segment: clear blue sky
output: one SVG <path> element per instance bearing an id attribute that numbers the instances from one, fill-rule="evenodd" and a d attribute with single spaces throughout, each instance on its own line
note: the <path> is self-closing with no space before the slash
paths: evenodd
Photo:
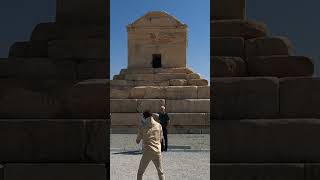
<path id="1" fill-rule="evenodd" d="M 210 6 L 210 0 L 197 0 L 199 1 L 191 0 L 111 0 L 111 18 L 110 23 L 111 29 L 110 33 L 111 39 L 110 43 L 111 77 L 114 75 L 119 73 L 120 69 L 127 68 L 127 37 L 126 26 L 145 14 L 149 11 L 165 11 L 174 16 L 184 23 L 188 25 L 188 44 L 187 63 L 192 69 L 201 74 L 204 78 L 209 79 L 210 77 Z"/>

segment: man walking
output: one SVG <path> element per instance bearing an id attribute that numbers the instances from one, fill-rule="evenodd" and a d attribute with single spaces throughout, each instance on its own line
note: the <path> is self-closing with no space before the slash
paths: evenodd
<path id="1" fill-rule="evenodd" d="M 164 140 L 161 141 L 161 151 L 167 151 L 168 145 L 168 135 L 167 126 L 169 125 L 170 119 L 168 115 L 165 110 L 165 106 L 161 106 L 160 108 L 160 112 L 158 113 L 159 115 L 159 120 L 162 127 L 163 132 Z"/>
<path id="2" fill-rule="evenodd" d="M 143 111 L 143 117 L 144 119 L 143 126 L 140 126 L 136 140 L 136 142 L 138 145 L 143 138 L 143 154 L 140 163 L 137 175 L 137 180 L 142 180 L 143 175 L 150 161 L 154 161 L 153 162 L 157 170 L 159 178 L 159 180 L 164 180 L 164 172 L 162 167 L 161 156 L 161 140 L 163 136 L 162 135 L 162 128 L 160 124 L 154 120 L 151 113 L 149 111 L 145 111 L 144 113 Z"/>

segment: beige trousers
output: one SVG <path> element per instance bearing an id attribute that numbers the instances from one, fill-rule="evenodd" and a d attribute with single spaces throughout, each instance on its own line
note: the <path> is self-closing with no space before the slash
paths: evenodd
<path id="1" fill-rule="evenodd" d="M 157 170 L 159 178 L 159 180 L 165 180 L 164 176 L 164 172 L 162 166 L 161 156 L 159 153 L 158 155 L 156 154 L 145 152 L 142 157 L 140 163 L 138 172 L 137 176 L 137 180 L 142 180 L 142 177 L 147 167 L 151 160 L 153 162 Z"/>

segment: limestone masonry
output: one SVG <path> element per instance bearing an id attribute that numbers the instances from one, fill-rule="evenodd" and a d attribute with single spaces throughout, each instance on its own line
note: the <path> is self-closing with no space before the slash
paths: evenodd
<path id="1" fill-rule="evenodd" d="M 144 110 L 148 109 L 153 112 L 159 112 L 161 105 L 165 105 L 171 119 L 171 126 L 168 131 L 172 133 L 208 133 L 210 116 L 210 88 L 207 80 L 201 78 L 199 74 L 187 67 L 187 61 L 186 57 L 187 47 L 187 25 L 182 23 L 174 17 L 164 12 L 149 12 L 131 24 L 127 25 L 128 37 L 128 69 L 122 69 L 118 75 L 115 75 L 110 83 L 111 87 L 110 91 L 111 102 L 110 107 L 111 115 L 112 131 L 116 133 L 135 133 L 139 120 L 139 114 Z"/>
<path id="2" fill-rule="evenodd" d="M 262 180 L 266 179 L 279 180 L 313 180 L 320 179 L 319 153 L 320 149 L 319 139 L 320 97 L 320 78 L 313 77 L 314 67 L 312 60 L 307 57 L 294 55 L 290 41 L 283 37 L 272 37 L 268 36 L 267 26 L 261 23 L 248 20 L 245 15 L 245 0 L 212 0 L 211 5 L 211 124 L 211 139 L 212 149 L 211 162 L 213 162 L 213 179 L 226 180 Z"/>

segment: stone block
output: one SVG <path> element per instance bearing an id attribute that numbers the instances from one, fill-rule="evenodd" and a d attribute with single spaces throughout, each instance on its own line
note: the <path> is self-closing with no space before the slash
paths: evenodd
<path id="1" fill-rule="evenodd" d="M 106 120 L 93 119 L 89 120 L 79 119 L 1 119 L 0 122 L 0 156 L 1 162 L 6 163 L 26 162 L 31 163 L 45 163 L 50 162 L 54 163 L 58 162 L 63 163 L 63 162 L 92 163 L 108 163 L 107 159 L 109 156 L 108 148 L 109 144 L 108 139 L 108 132 L 109 128 Z"/>
<path id="2" fill-rule="evenodd" d="M 297 77 L 299 78 L 284 78 L 280 80 L 280 113 L 282 117 L 286 117 L 299 118 L 297 117 L 306 118 L 320 118 L 320 111 L 318 107 L 320 106 L 320 98 L 319 94 L 320 88 L 320 78 Z"/>
<path id="3" fill-rule="evenodd" d="M 118 88 L 113 87 L 111 88 L 110 89 L 110 98 L 113 99 L 128 99 L 129 97 L 130 89 L 132 88 L 122 87 L 116 87 Z"/>
<path id="4" fill-rule="evenodd" d="M 154 76 L 154 80 L 159 81 L 167 81 L 173 79 L 186 79 L 187 74 L 183 73 L 159 73 Z"/>
<path id="5" fill-rule="evenodd" d="M 214 129 L 214 135 L 212 139 L 215 145 L 213 160 L 217 163 L 240 163 L 244 162 L 249 163 L 281 163 L 285 162 L 290 163 L 302 162 L 307 163 L 319 162 L 320 158 L 319 152 L 320 150 L 319 135 L 320 123 L 319 119 L 250 119 L 248 120 L 245 119 L 241 120 L 232 120 L 228 121 L 216 120 L 212 122 Z"/>
<path id="6" fill-rule="evenodd" d="M 137 108 L 138 102 L 137 104 L 137 99 L 111 99 L 110 102 L 110 112 L 113 113 L 121 113 L 119 112 L 126 113 L 133 113 L 137 112 Z"/>
<path id="7" fill-rule="evenodd" d="M 148 110 L 152 112 L 156 112 L 160 111 L 160 107 L 165 105 L 165 100 L 163 99 L 138 99 L 138 105 L 137 110 L 140 114 L 141 113 L 146 110 Z"/>
<path id="8" fill-rule="evenodd" d="M 244 78 L 235 77 L 231 78 L 211 78 L 211 87 L 213 87 L 211 94 L 211 98 L 215 100 L 213 102 L 211 105 L 213 109 L 212 113 L 214 118 L 221 119 L 232 119 L 255 118 L 273 118 L 279 116 L 279 82 L 277 78 L 267 77 L 246 77 Z"/>
<path id="9" fill-rule="evenodd" d="M 122 69 L 120 72 L 120 74 L 124 74 L 122 75 L 129 74 L 153 74 L 154 72 L 154 68 L 130 68 L 126 69 Z"/>
<path id="10" fill-rule="evenodd" d="M 67 97 L 66 110 L 66 114 L 74 118 L 96 118 L 101 119 L 106 118 L 109 113 L 109 104 L 108 100 L 109 94 L 109 80 L 105 79 L 91 79 L 89 80 L 83 81 L 76 84 L 68 93 Z"/>
<path id="11" fill-rule="evenodd" d="M 290 41 L 287 38 L 283 37 L 261 37 L 263 38 L 258 38 L 246 40 L 245 43 L 245 51 L 246 57 L 255 56 L 265 56 L 284 55 L 292 55 L 292 45 Z"/>
<path id="12" fill-rule="evenodd" d="M 92 59 L 93 60 L 81 60 L 77 65 L 77 75 L 78 79 L 109 79 L 109 73 L 107 60 L 105 59 L 96 60 Z"/>
<path id="13" fill-rule="evenodd" d="M 99 39 L 96 39 L 92 38 L 90 39 L 85 39 L 63 40 L 54 40 L 49 42 L 48 45 L 48 57 L 59 58 L 74 58 L 93 59 L 102 59 L 107 58 L 106 55 L 107 55 L 106 50 L 106 42 L 103 38 Z"/>
<path id="14" fill-rule="evenodd" d="M 179 126 L 183 127 L 188 126 L 209 126 L 210 118 L 210 117 L 209 113 L 169 113 L 170 121 L 170 126 L 174 126 L 175 127 Z"/>
<path id="15" fill-rule="evenodd" d="M 167 100 L 166 103 L 166 111 L 171 113 L 175 112 L 176 113 L 209 113 L 210 111 L 210 99 L 186 99 L 182 100 Z"/>
<path id="16" fill-rule="evenodd" d="M 134 86 L 135 85 L 133 81 L 125 80 L 112 80 L 111 79 L 110 84 L 111 87 L 124 86 Z"/>
<path id="17" fill-rule="evenodd" d="M 187 85 L 187 80 L 183 79 L 172 79 L 169 81 L 169 85 L 172 86 L 183 86 Z"/>
<path id="18" fill-rule="evenodd" d="M 215 0 L 211 2 L 211 18 L 212 20 L 229 19 L 245 19 L 245 0 Z"/>
<path id="19" fill-rule="evenodd" d="M 179 73 L 186 74 L 193 73 L 193 72 L 190 68 L 182 67 L 180 68 L 157 68 L 153 69 L 154 73 Z"/>
<path id="20" fill-rule="evenodd" d="M 140 87 L 135 87 L 130 90 L 130 93 L 129 98 L 138 99 L 158 99 L 165 98 L 165 88 L 158 86 L 138 86 Z"/>
<path id="21" fill-rule="evenodd" d="M 138 81 L 153 81 L 154 79 L 154 75 L 152 74 L 126 74 L 125 76 L 125 80 Z"/>
<path id="22" fill-rule="evenodd" d="M 244 39 L 241 37 L 214 37 L 209 39 L 211 39 L 211 56 L 229 56 L 240 57 L 244 57 L 245 53 L 245 46 Z"/>
<path id="23" fill-rule="evenodd" d="M 268 164 L 264 163 L 257 163 L 253 164 L 245 163 L 214 163 L 211 167 L 213 171 L 211 178 L 215 179 L 222 180 L 250 180 L 264 180 L 268 179 L 273 180 L 305 180 L 304 169 L 304 164 L 295 164 L 277 163 L 279 164 L 271 163 Z"/>
<path id="24" fill-rule="evenodd" d="M 170 86 L 165 88 L 166 93 L 166 99 L 196 99 L 197 97 L 197 87 L 195 86 Z"/>
<path id="25" fill-rule="evenodd" d="M 243 77 L 248 76 L 246 64 L 244 60 L 242 58 L 238 57 L 223 57 L 213 56 L 215 57 L 211 57 L 211 77 Z"/>
<path id="26" fill-rule="evenodd" d="M 186 78 L 187 80 L 196 79 L 200 79 L 201 77 L 199 73 L 189 73 L 191 74 L 187 74 Z"/>
<path id="27" fill-rule="evenodd" d="M 192 80 L 188 80 L 187 83 L 189 86 L 207 86 L 208 85 L 208 81 L 205 79 L 190 79 Z"/>
<path id="28" fill-rule="evenodd" d="M 31 41 L 29 42 L 17 42 L 13 44 L 10 48 L 9 53 L 9 57 L 23 57 L 27 58 L 36 57 L 48 57 L 48 41 Z"/>
<path id="29" fill-rule="evenodd" d="M 140 120 L 141 114 L 139 113 L 111 113 L 111 125 L 112 127 L 119 126 L 131 126 L 138 127 Z M 135 134 L 136 132 L 138 130 L 135 130 Z"/>
<path id="30" fill-rule="evenodd" d="M 248 72 L 250 76 L 268 76 L 283 77 L 306 76 L 312 76 L 314 72 L 314 66 L 312 61 L 310 58 L 298 56 L 267 56 L 265 57 L 262 56 L 258 57 L 253 57 L 249 58 L 245 61 L 247 61 Z"/>
<path id="31" fill-rule="evenodd" d="M 58 27 L 56 23 L 52 22 L 47 22 L 49 23 L 41 23 L 37 24 L 35 28 L 33 30 L 30 39 L 32 41 L 49 41 L 57 39 L 58 35 Z"/>
<path id="32" fill-rule="evenodd" d="M 159 86 L 161 87 L 165 86 L 169 86 L 169 81 L 134 81 L 134 86 Z"/>
<path id="33" fill-rule="evenodd" d="M 265 24 L 251 21 L 243 20 L 219 20 L 215 21 L 211 21 L 211 36 L 216 37 L 242 37 L 245 39 L 249 39 L 268 36 L 267 35 L 267 29 Z"/>
<path id="34" fill-rule="evenodd" d="M 200 99 L 210 99 L 210 86 L 199 86 L 198 88 L 197 86 L 197 91 L 198 95 L 197 98 Z"/>
<path id="35" fill-rule="evenodd" d="M 105 180 L 107 176 L 107 172 L 105 164 L 79 164 L 81 163 L 75 164 L 20 164 L 6 164 L 4 170 L 4 180 L 22 180 L 20 179 L 28 180 L 57 180 L 55 179 L 64 180 L 76 179 L 79 180 L 88 180 L 92 179 L 99 180 Z"/>

